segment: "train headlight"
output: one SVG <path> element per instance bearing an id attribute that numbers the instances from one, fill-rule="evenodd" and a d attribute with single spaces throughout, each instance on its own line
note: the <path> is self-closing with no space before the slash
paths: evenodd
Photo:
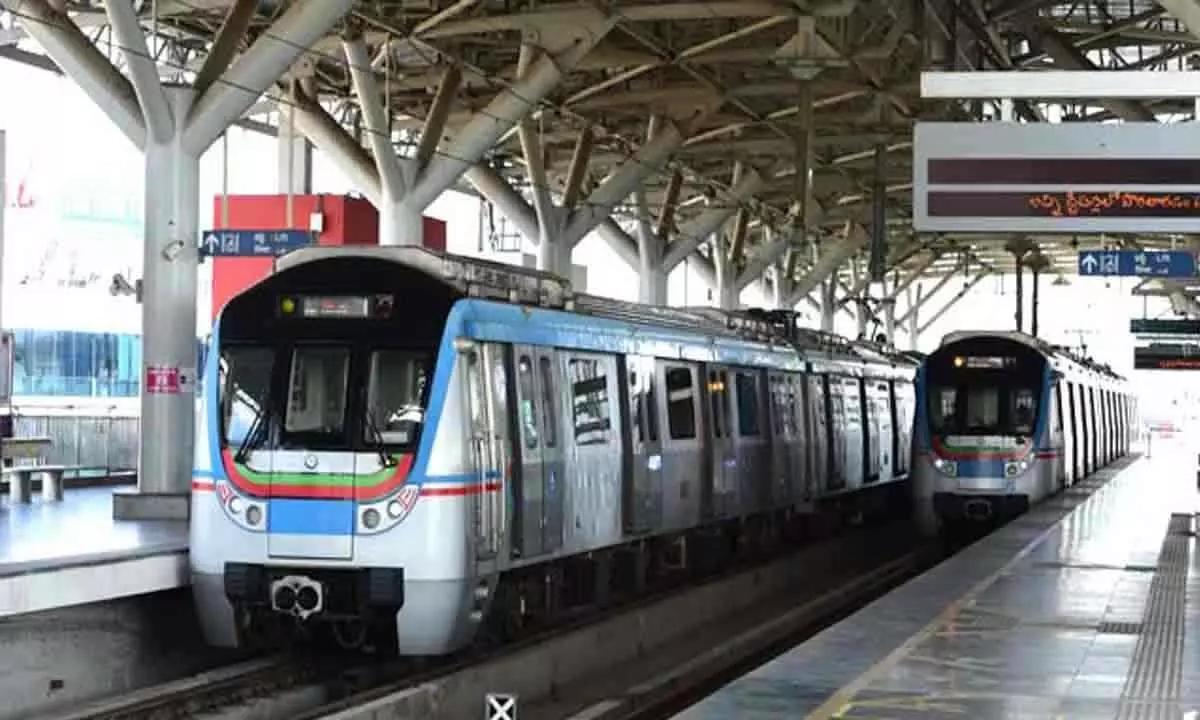
<path id="1" fill-rule="evenodd" d="M 243 508 L 243 502 L 241 498 L 234 495 L 229 501 L 228 506 L 230 512 L 234 514 L 240 514 Z"/>
<path id="2" fill-rule="evenodd" d="M 388 516 L 392 519 L 398 519 L 403 513 L 403 506 L 399 500 L 393 500 L 387 504 L 387 510 Z"/>
<path id="3" fill-rule="evenodd" d="M 936 470 L 947 476 L 953 477 L 957 476 L 957 463 L 951 460 L 947 460 L 939 457 L 933 457 L 933 464 Z"/>
<path id="4" fill-rule="evenodd" d="M 1005 463 L 1005 477 L 1012 478 L 1024 473 L 1028 469 L 1029 465 L 1028 460 L 1017 460 L 1015 461 L 1009 461 Z"/>
<path id="5" fill-rule="evenodd" d="M 372 530 L 378 527 L 381 520 L 381 516 L 379 512 L 373 508 L 370 508 L 363 512 L 362 517 L 363 525 L 368 529 Z"/>
<path id="6" fill-rule="evenodd" d="M 262 509 L 256 504 L 250 506 L 246 511 L 245 515 L 247 523 L 251 526 L 257 526 L 262 520 Z"/>

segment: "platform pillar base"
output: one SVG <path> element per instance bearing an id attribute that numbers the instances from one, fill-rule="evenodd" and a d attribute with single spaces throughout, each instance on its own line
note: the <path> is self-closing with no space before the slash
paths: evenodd
<path id="1" fill-rule="evenodd" d="M 190 496 L 185 493 L 165 493 L 141 492 L 132 488 L 116 489 L 113 494 L 113 517 L 117 520 L 188 520 L 190 515 Z"/>

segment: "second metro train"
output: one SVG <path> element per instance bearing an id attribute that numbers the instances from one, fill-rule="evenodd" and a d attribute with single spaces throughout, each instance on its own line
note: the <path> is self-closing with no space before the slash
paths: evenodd
<path id="1" fill-rule="evenodd" d="M 243 645 L 264 627 L 330 628 L 344 645 L 359 646 L 372 628 L 393 639 L 401 655 L 443 655 L 466 645 L 493 619 L 506 631 L 553 613 L 569 589 L 604 582 L 567 579 L 633 577 L 634 591 L 652 569 L 707 562 L 740 547 L 770 544 L 829 507 L 856 515 L 882 497 L 906 498 L 915 362 L 905 357 L 796 328 L 794 314 L 760 316 L 650 307 L 573 294 L 562 280 L 543 273 L 411 248 L 306 248 L 278 259 L 276 272 L 227 303 L 213 332 L 196 446 L 191 531 L 192 588 L 206 637 L 213 645 Z M 629 572 L 600 573 L 610 560 Z"/>
<path id="2" fill-rule="evenodd" d="M 948 334 L 918 370 L 913 487 L 918 525 L 927 536 L 994 518 L 1000 519 L 1022 513 L 1047 496 L 1069 486 L 1128 453 L 1135 432 L 1136 400 L 1127 381 L 1108 367 L 1031 336 L 1016 332 L 961 331 Z"/>

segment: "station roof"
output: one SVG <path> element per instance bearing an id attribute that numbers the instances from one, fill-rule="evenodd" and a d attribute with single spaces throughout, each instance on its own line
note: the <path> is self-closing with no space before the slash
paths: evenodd
<path id="1" fill-rule="evenodd" d="M 593 147 L 581 189 L 586 193 L 646 143 L 650 115 L 673 124 L 686 138 L 664 169 L 644 183 L 652 217 L 669 202 L 676 173 L 680 187 L 673 227 L 679 227 L 715 205 L 736 204 L 739 213 L 726 224 L 735 254 L 751 259 L 771 243 L 794 235 L 802 208 L 805 137 L 811 154 L 812 202 L 806 212 L 810 234 L 823 244 L 857 237 L 865 254 L 877 153 L 881 153 L 893 267 L 936 275 L 953 271 L 964 258 L 972 269 L 1013 267 L 1005 247 L 1013 236 L 916 235 L 911 231 L 912 132 L 914 120 L 967 120 L 996 116 L 991 103 L 920 99 L 919 69 L 1183 69 L 1200 42 L 1155 1 L 1131 0 L 1068 3 L 1033 0 L 948 0 L 940 2 L 873 0 L 383 0 L 358 3 L 351 15 L 315 47 L 293 74 L 336 120 L 355 133 L 364 125 L 341 41 L 349 33 L 364 40 L 393 118 L 393 145 L 399 154 L 413 153 L 447 67 L 456 67 L 462 76 L 449 113 L 448 132 L 516 79 L 526 51 L 556 48 L 589 17 L 606 16 L 612 27 L 545 100 L 529 122 L 542 150 L 552 192 L 563 189 L 582 133 L 587 132 Z M 152 46 L 164 75 L 191 82 L 235 0 L 156 0 L 137 3 L 146 26 L 162 38 Z M 1098 100 L 1086 103 L 1017 105 L 1017 112 L 1031 120 L 1175 120 L 1191 116 L 1191 103 Z M 519 132 L 505 135 L 484 160 L 529 199 L 529 177 Z M 97 0 L 53 0 L 105 51 L 111 39 L 103 4 Z M 1096 237 L 1034 236 L 1049 264 L 1048 274 L 1074 274 L 1075 248 L 1100 245 Z M 0 21 L 0 56 L 53 67 L 15 23 Z M 236 4 L 255 8 L 243 47 L 267 28 L 288 3 L 263 0 Z M 264 99 L 243 120 L 244 125 L 268 129 L 279 122 L 275 103 Z M 1105 237 L 1109 245 L 1157 247 L 1171 242 L 1162 238 Z M 632 199 L 613 214 L 628 234 L 636 236 Z M 801 247 L 795 275 L 803 276 L 813 251 Z M 850 263 L 840 270 L 843 289 L 857 285 Z M 759 179 L 752 192 L 738 192 L 753 175 Z M 1195 8 L 1195 0 L 1176 0 L 1166 5 Z"/>

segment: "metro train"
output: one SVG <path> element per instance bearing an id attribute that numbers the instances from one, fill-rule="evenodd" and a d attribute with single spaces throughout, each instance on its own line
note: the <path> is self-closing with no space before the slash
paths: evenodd
<path id="1" fill-rule="evenodd" d="M 891 499 L 906 505 L 917 362 L 898 354 L 797 327 L 795 314 L 650 307 L 572 293 L 567 282 L 546 273 L 408 247 L 305 248 L 277 259 L 274 273 L 227 302 L 213 329 L 198 423 L 191 505 L 191 573 L 195 603 L 208 642 L 227 647 L 280 642 L 282 633 L 328 633 L 345 647 L 377 646 L 406 655 L 445 655 L 495 631 L 507 638 L 562 608 L 586 587 L 595 602 L 607 591 L 638 594 L 662 571 L 700 566 L 744 548 L 778 547 L 842 520 L 895 512 Z"/>
<path id="2" fill-rule="evenodd" d="M 1128 453 L 1136 431 L 1137 401 L 1127 381 L 1106 366 L 1020 332 L 960 331 L 948 334 L 922 364 L 916 378 L 917 407 L 912 486 L 917 522 L 922 532 L 930 536 L 1019 515 L 1046 497 L 1073 484 Z"/>

